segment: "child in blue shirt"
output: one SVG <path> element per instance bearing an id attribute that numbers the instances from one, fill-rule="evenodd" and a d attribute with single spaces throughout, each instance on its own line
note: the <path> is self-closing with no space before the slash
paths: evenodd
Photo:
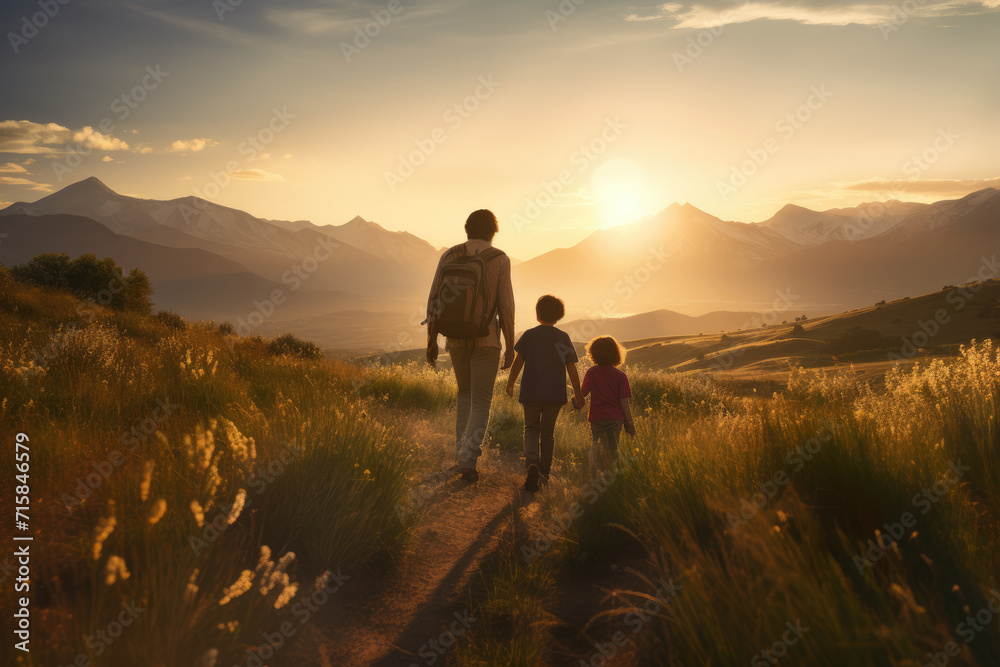
<path id="1" fill-rule="evenodd" d="M 514 386 L 523 367 L 524 371 L 518 401 L 523 405 L 525 426 L 523 439 L 527 476 L 523 487 L 530 492 L 538 492 L 540 480 L 546 484 L 550 474 L 554 445 L 554 427 L 561 408 L 567 403 L 566 378 L 568 373 L 574 392 L 573 402 L 575 410 L 584 406 L 577 366 L 578 356 L 569 335 L 554 326 L 566 314 L 563 302 L 555 296 L 545 294 L 536 303 L 536 315 L 539 325 L 523 333 L 514 346 L 515 356 L 506 387 L 506 393 L 513 398 Z"/>

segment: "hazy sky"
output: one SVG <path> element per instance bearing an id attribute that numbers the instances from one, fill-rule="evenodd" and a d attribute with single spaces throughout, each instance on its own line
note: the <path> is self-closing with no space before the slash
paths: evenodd
<path id="1" fill-rule="evenodd" d="M 513 1 L 427 0 L 322 1 L 206 0 L 111 2 L 95 0 L 9 0 L 0 11 L 5 43 L 0 48 L 0 201 L 30 201 L 86 176 L 97 176 L 118 192 L 162 199 L 195 194 L 266 217 L 340 224 L 356 215 L 422 236 L 438 246 L 457 242 L 465 216 L 474 208 L 491 207 L 502 220 L 497 244 L 522 259 L 576 242 L 589 232 L 684 201 L 725 219 L 761 221 L 789 202 L 820 209 L 897 196 L 927 202 L 998 184 L 1000 146 L 1000 0 L 840 4 L 821 0 L 647 4 L 572 0 Z"/>

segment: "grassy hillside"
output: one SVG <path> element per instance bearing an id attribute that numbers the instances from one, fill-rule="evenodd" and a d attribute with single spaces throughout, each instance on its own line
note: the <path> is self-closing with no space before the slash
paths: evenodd
<path id="1" fill-rule="evenodd" d="M 950 287 L 923 296 L 897 300 L 826 317 L 796 321 L 793 315 L 775 315 L 774 319 L 788 320 L 781 323 L 725 333 L 638 339 L 626 342 L 631 362 L 652 369 L 669 369 L 673 371 L 732 371 L 757 374 L 777 371 L 786 373 L 793 367 L 847 366 L 851 364 L 873 364 L 883 373 L 891 364 L 930 356 L 955 355 L 959 345 L 973 339 L 1000 339 L 1000 281 L 990 280 Z"/>
<path id="2" fill-rule="evenodd" d="M 626 366 L 633 388 L 638 437 L 623 440 L 619 471 L 601 474 L 588 466 L 591 435 L 584 414 L 566 412 L 558 419 L 553 483 L 530 506 L 517 510 L 473 597 L 478 624 L 460 640 L 449 665 L 609 664 L 678 665 L 791 664 L 833 666 L 921 665 L 945 655 L 954 664 L 993 666 L 1000 656 L 1000 552 L 1000 433 L 1000 352 L 986 342 L 963 347 L 956 360 L 919 361 L 909 370 L 891 370 L 877 389 L 857 373 L 795 371 L 787 383 L 763 385 L 708 375 L 677 375 Z M 502 376 L 496 391 L 488 452 L 519 451 L 520 406 L 501 393 Z M 388 402 L 448 380 L 415 379 L 412 365 L 378 370 Z M 592 620 L 586 635 L 577 635 L 564 614 Z M 576 637 L 575 642 L 553 642 L 553 636 Z"/>
<path id="3" fill-rule="evenodd" d="M 284 625 L 298 630 L 311 600 L 328 597 L 358 565 L 399 548 L 407 535 L 393 508 L 405 498 L 412 455 L 395 422 L 379 420 L 354 391 L 364 380 L 356 367 L 315 358 L 317 350 L 294 339 L 240 338 L 210 323 L 188 323 L 175 316 L 114 312 L 63 293 L 16 284 L 0 266 L 0 435 L 10 448 L 0 467 L 7 480 L 15 476 L 14 441 L 20 432 L 29 438 L 30 528 L 34 536 L 32 592 L 33 643 L 27 655 L 4 643 L 3 664 L 32 664 L 169 665 L 241 664 L 270 643 L 263 637 Z M 8 618 L 14 611 L 13 579 L 6 575 L 0 605 Z M 128 621 L 117 641 L 105 639 L 124 610 Z M 3 507 L 14 507 L 15 485 L 2 486 Z M 309 633 L 300 631 L 284 643 L 309 647 Z M 297 653 L 286 649 L 267 664 L 289 664 Z M 0 532 L 11 545 L 11 521 Z"/>
<path id="4" fill-rule="evenodd" d="M 948 360 L 917 357 L 875 382 L 851 370 L 792 369 L 782 382 L 753 382 L 725 373 L 676 373 L 653 369 L 641 356 L 674 344 L 677 364 L 738 346 L 771 345 L 790 358 L 835 356 L 829 346 L 846 345 L 859 322 L 893 336 L 948 302 L 944 292 L 803 324 L 804 335 L 789 336 L 793 324 L 721 336 L 634 342 L 628 362 L 638 437 L 623 440 L 618 470 L 601 472 L 589 466 L 591 436 L 585 413 L 564 412 L 558 421 L 552 483 L 528 502 L 512 505 L 503 530 L 466 593 L 474 623 L 440 661 L 457 665 L 697 664 L 920 665 L 935 661 L 988 667 L 1000 659 L 1000 431 L 1000 353 L 989 343 L 967 344 Z M 315 358 L 315 349 L 293 337 L 270 340 L 234 336 L 226 326 L 109 310 L 62 293 L 15 284 L 0 269 L 0 436 L 13 446 L 19 432 L 29 437 L 34 641 L 30 655 L 4 646 L 4 664 L 185 665 L 316 664 L 323 653 L 323 624 L 339 623 L 335 612 L 314 623 L 376 562 L 390 568 L 435 491 L 417 482 L 449 463 L 456 386 L 450 372 L 413 363 L 357 365 Z M 516 470 L 522 425 L 520 406 L 504 394 L 499 374 L 482 470 L 488 476 L 501 460 Z M 985 305 L 998 287 L 988 282 L 935 338 L 934 345 L 951 345 L 992 318 Z M 1 613 L 14 614 L 15 597 L 0 597 Z M 0 466 L 9 480 L 16 472 L 13 453 Z M 4 506 L 13 507 L 16 486 L 2 488 Z M 0 537 L 11 544 L 9 522 Z"/>

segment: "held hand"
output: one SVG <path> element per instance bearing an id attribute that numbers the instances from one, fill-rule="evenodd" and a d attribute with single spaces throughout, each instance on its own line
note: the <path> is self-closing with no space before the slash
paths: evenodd
<path id="1" fill-rule="evenodd" d="M 514 386 L 510 384 L 508 384 L 507 386 L 506 384 L 505 392 L 508 396 L 513 397 L 514 395 Z"/>
<path id="2" fill-rule="evenodd" d="M 574 395 L 572 402 L 575 410 L 580 411 L 585 405 L 585 399 L 580 395 Z"/>
<path id="3" fill-rule="evenodd" d="M 501 370 L 509 369 L 512 365 L 515 357 L 515 353 L 513 349 L 509 348 L 505 351 L 503 363 Z"/>
<path id="4" fill-rule="evenodd" d="M 624 430 L 629 436 L 634 438 L 636 435 L 636 430 L 633 421 L 626 421 L 624 425 Z"/>
<path id="5" fill-rule="evenodd" d="M 428 344 L 426 352 L 426 359 L 428 363 L 431 367 L 435 367 L 439 354 L 439 348 L 437 342 L 433 341 Z"/>

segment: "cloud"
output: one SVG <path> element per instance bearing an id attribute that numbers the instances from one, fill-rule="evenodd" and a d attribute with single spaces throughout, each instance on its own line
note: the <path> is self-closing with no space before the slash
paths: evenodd
<path id="1" fill-rule="evenodd" d="M 27 173 L 27 170 L 23 166 L 13 163 L 8 162 L 4 165 L 0 165 L 0 173 Z"/>
<path id="2" fill-rule="evenodd" d="M 112 160 L 114 159 L 109 156 L 105 156 L 102 158 L 102 162 L 109 162 L 114 161 Z"/>
<path id="3" fill-rule="evenodd" d="M 52 190 L 52 188 L 49 184 L 40 183 L 27 179 L 19 177 L 2 176 L 0 179 L 0 185 L 15 186 L 22 186 L 27 187 L 32 190 L 43 191 L 47 192 Z"/>
<path id="4" fill-rule="evenodd" d="M 956 194 L 965 194 L 988 188 L 1000 188 L 1000 177 L 987 179 L 927 179 L 901 180 L 871 179 L 857 182 L 838 184 L 842 190 L 871 192 L 902 191 L 913 194 L 941 194 L 945 195 Z"/>
<path id="5" fill-rule="evenodd" d="M 333 31 L 350 31 L 356 23 L 354 19 L 342 16 L 338 9 L 328 8 L 291 9 L 279 7 L 267 10 L 265 15 L 268 20 L 277 26 L 285 29 L 312 34 L 318 34 Z"/>
<path id="6" fill-rule="evenodd" d="M 96 131 L 91 126 L 85 126 L 80 130 L 73 133 L 73 142 L 90 148 L 105 151 L 129 150 L 128 144 L 124 141 Z"/>
<path id="7" fill-rule="evenodd" d="M 186 140 L 176 140 L 164 149 L 168 152 L 177 152 L 181 153 L 198 152 L 206 148 L 214 147 L 219 142 L 206 138 L 197 138 Z"/>
<path id="8" fill-rule="evenodd" d="M 259 169 L 245 169 L 229 172 L 229 175 L 235 179 L 240 180 L 271 181 L 284 181 L 283 177 L 279 174 L 272 173 Z"/>
<path id="9" fill-rule="evenodd" d="M 153 152 L 153 148 L 146 146 L 139 146 L 135 149 L 137 153 L 144 154 L 148 154 Z"/>
<path id="10" fill-rule="evenodd" d="M 876 25 L 890 20 L 896 12 L 906 12 L 901 3 L 866 3 L 842 4 L 824 0 L 783 0 L 749 2 L 738 5 L 722 0 L 707 0 L 695 4 L 666 3 L 643 9 L 625 16 L 625 21 L 672 21 L 675 29 L 691 28 L 696 29 L 760 20 L 784 20 L 810 25 Z M 925 0 L 914 13 L 922 17 L 940 17 L 978 14 L 1000 10 L 1000 0 Z"/>
<path id="11" fill-rule="evenodd" d="M 37 185 L 34 181 L 18 177 L 12 177 L 4 176 L 0 178 L 0 185 Z"/>
<path id="12" fill-rule="evenodd" d="M 67 153 L 70 149 L 77 150 L 87 148 L 107 151 L 128 150 L 128 143 L 96 131 L 90 125 L 74 131 L 55 123 L 42 124 L 24 120 L 0 120 L 0 153 L 56 155 Z"/>

